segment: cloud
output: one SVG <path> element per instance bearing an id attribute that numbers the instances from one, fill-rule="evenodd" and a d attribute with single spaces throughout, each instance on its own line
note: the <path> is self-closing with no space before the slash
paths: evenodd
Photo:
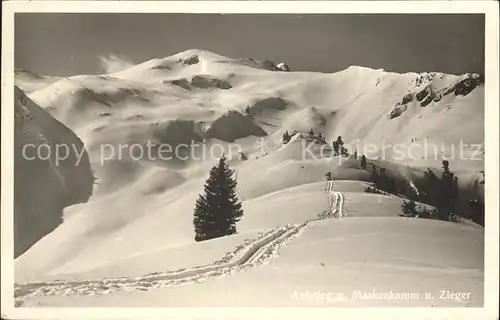
<path id="1" fill-rule="evenodd" d="M 130 67 L 134 65 L 133 61 L 125 56 L 121 55 L 111 54 L 106 55 L 102 55 L 98 56 L 99 61 L 100 63 L 100 67 L 107 73 L 111 73 L 120 71 Z"/>

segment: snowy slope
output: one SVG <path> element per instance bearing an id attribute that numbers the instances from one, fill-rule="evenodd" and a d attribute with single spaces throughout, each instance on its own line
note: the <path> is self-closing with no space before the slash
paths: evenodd
<path id="1" fill-rule="evenodd" d="M 14 182 L 15 192 L 14 207 L 15 227 L 14 231 L 15 241 L 15 257 L 19 256 L 41 238 L 56 228 L 62 221 L 62 212 L 63 208 L 75 203 L 86 202 L 91 195 L 94 179 L 83 144 L 77 136 L 69 129 L 53 118 L 30 100 L 19 88 L 15 87 L 15 173 Z M 69 146 L 67 157 L 65 160 L 55 158 L 56 147 L 63 144 Z M 50 144 L 51 157 L 46 159 L 48 152 L 43 146 Z M 37 159 L 35 148 L 40 147 L 42 157 Z M 33 145 L 28 150 L 23 147 Z"/>
<path id="2" fill-rule="evenodd" d="M 25 294 L 25 305 L 38 306 L 123 306 L 150 307 L 265 306 L 317 306 L 481 306 L 483 298 L 483 249 L 484 234 L 481 227 L 461 225 L 435 221 L 383 217 L 368 219 L 347 216 L 341 219 L 322 219 L 295 226 L 302 229 L 290 237 L 276 231 L 288 229 L 273 229 L 262 235 L 243 234 L 209 241 L 127 259 L 107 269 L 96 269 L 68 277 L 74 281 L 45 281 L 19 287 L 18 294 Z M 455 292 L 464 292 L 465 296 L 442 299 L 442 288 Z M 231 244 L 237 249 L 221 258 L 221 252 Z M 181 269 L 172 268 L 166 273 L 159 269 L 153 269 L 153 265 L 165 267 L 182 266 Z M 175 258 L 181 249 L 184 253 L 180 261 L 168 261 L 167 257 Z M 196 264 L 210 261 L 209 256 L 213 259 L 206 267 Z M 425 293 L 432 293 L 433 299 L 425 298 Z M 127 277 L 117 279 L 116 272 Z M 375 293 L 383 295 L 379 297 L 369 296 Z M 258 244 L 257 251 L 250 251 Z M 147 270 L 160 270 L 152 273 Z M 185 252 L 191 253 L 187 258 Z"/>
<path id="3" fill-rule="evenodd" d="M 303 72 L 282 72 L 271 62 L 227 58 L 204 50 L 191 50 L 169 57 L 151 60 L 116 73 L 96 76 L 76 76 L 58 80 L 29 93 L 30 98 L 75 132 L 85 143 L 97 182 L 90 202 L 65 208 L 64 223 L 16 260 L 16 281 L 21 282 L 68 277 L 79 279 L 99 278 L 117 270 L 113 276 L 131 276 L 131 271 L 160 272 L 180 267 L 168 262 L 178 256 L 179 249 L 195 253 L 181 267 L 190 268 L 220 259 L 221 251 L 215 250 L 209 259 L 203 252 L 211 252 L 210 246 L 195 243 L 193 238 L 192 211 L 197 196 L 202 190 L 209 169 L 215 163 L 218 153 L 204 160 L 189 159 L 132 159 L 132 155 L 103 152 L 102 145 L 162 144 L 174 146 L 194 140 L 208 148 L 218 143 L 226 153 L 237 144 L 249 159 L 241 160 L 238 153 L 231 154 L 229 165 L 237 170 L 239 195 L 244 207 L 245 215 L 238 225 L 239 235 L 230 239 L 255 238 L 257 232 L 290 224 L 297 225 L 316 218 L 331 207 L 334 199 L 325 194 L 323 179 L 326 172 L 331 172 L 336 181 L 335 188 L 344 193 L 347 216 L 361 223 L 375 219 L 388 224 L 377 232 L 382 234 L 403 218 L 397 216 L 402 201 L 398 198 L 364 193 L 365 181 L 370 181 L 370 173 L 359 168 L 359 164 L 329 156 L 331 142 L 341 135 L 346 143 L 357 144 L 358 152 L 365 144 L 400 144 L 409 147 L 412 139 L 447 144 L 460 142 L 474 144 L 484 142 L 484 87 L 476 75 L 418 74 L 413 73 L 399 74 L 355 66 L 334 74 Z M 440 167 L 441 157 L 439 149 L 434 160 L 422 161 L 418 150 L 415 158 L 392 159 L 386 164 L 407 179 L 420 175 L 427 166 Z M 463 241 L 476 244 L 477 253 L 467 250 L 456 252 L 456 256 L 473 264 L 477 274 L 483 273 L 477 255 L 482 252 L 482 228 L 464 234 Z M 415 222 L 415 234 L 439 232 L 444 228 L 454 234 L 463 232 L 463 226 L 452 224 L 443 227 L 436 221 L 407 221 L 405 227 L 411 230 Z M 451 164 L 453 170 L 472 181 L 475 171 L 484 169 L 483 161 L 456 161 Z M 331 247 L 333 240 L 318 233 L 318 253 Z M 214 239 L 215 246 L 228 250 L 240 240 Z M 294 136 L 287 145 L 280 144 L 284 130 L 304 132 Z M 338 220 L 316 223 L 335 235 Z M 432 247 L 435 256 L 449 252 L 448 243 Z M 325 136 L 325 143 L 305 133 L 310 129 Z M 311 152 L 303 159 L 303 148 L 311 143 Z M 391 237 L 397 244 L 405 233 L 397 233 Z M 355 233 L 358 228 L 354 223 L 344 231 Z M 270 277 L 272 264 L 260 271 Z M 69 304 L 85 304 L 85 300 L 67 300 Z M 455 283 L 459 275 L 445 280 Z M 301 244 L 302 237 L 298 236 L 293 243 Z M 421 222 L 430 226 L 420 231 Z M 360 255 L 367 249 L 359 245 Z M 369 157 L 383 156 L 379 151 Z M 483 284 L 474 280 L 477 289 Z M 392 250 L 387 256 L 400 254 Z"/>
<path id="4" fill-rule="evenodd" d="M 42 76 L 23 69 L 15 69 L 15 85 L 25 92 L 29 92 L 38 90 L 51 84 L 61 79 L 60 77 L 52 77 Z"/>

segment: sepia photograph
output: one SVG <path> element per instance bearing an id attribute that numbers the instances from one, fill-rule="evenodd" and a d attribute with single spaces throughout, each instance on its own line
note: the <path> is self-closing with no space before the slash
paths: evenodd
<path id="1" fill-rule="evenodd" d="M 96 308 L 190 308 L 298 308 L 305 313 L 318 309 L 331 317 L 338 310 L 380 308 L 434 308 L 458 313 L 463 307 L 478 313 L 477 319 L 498 319 L 498 263 L 487 265 L 498 258 L 498 13 L 490 1 L 474 7 L 468 2 L 439 6 L 419 2 L 424 12 L 397 11 L 397 2 L 372 3 L 368 8 L 385 5 L 388 11 L 355 12 L 346 0 L 346 11 L 325 3 L 304 4 L 292 10 L 294 2 L 233 4 L 235 9 L 221 1 L 197 2 L 196 10 L 178 3 L 109 3 L 84 12 L 85 6 L 53 3 L 50 11 L 41 1 L 24 7 L 11 3 L 8 39 L 4 33 L 2 65 L 2 310 L 7 319 L 36 310 L 55 317 L 63 309 L 67 317 Z M 99 315 L 117 318 L 119 314 L 103 310 Z M 11 270 L 4 274 L 4 259 Z"/>

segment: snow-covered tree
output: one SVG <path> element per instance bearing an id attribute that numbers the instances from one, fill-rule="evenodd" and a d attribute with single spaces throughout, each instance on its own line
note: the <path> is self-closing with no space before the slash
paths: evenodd
<path id="1" fill-rule="evenodd" d="M 337 140 L 333 142 L 333 148 L 335 155 L 344 154 L 345 154 L 347 150 L 348 149 L 343 148 L 344 143 L 341 136 L 338 136 Z M 345 149 L 345 151 L 343 150 Z"/>
<path id="2" fill-rule="evenodd" d="M 242 206 L 237 197 L 236 188 L 237 182 L 233 177 L 234 171 L 230 169 L 226 163 L 226 157 L 223 155 L 220 159 L 218 164 L 211 169 L 209 176 L 204 187 L 204 194 L 200 195 L 196 202 L 193 222 L 195 230 L 195 241 L 202 241 L 220 237 L 237 233 L 236 224 L 239 221 L 243 214 Z"/>
<path id="3" fill-rule="evenodd" d="M 415 217 L 418 215 L 417 208 L 415 201 L 413 199 L 409 199 L 411 200 L 403 201 L 401 208 L 402 206 L 402 216 L 407 217 Z"/>

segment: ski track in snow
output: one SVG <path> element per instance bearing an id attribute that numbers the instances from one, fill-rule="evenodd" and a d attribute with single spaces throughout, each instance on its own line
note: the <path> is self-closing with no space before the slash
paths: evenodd
<path id="1" fill-rule="evenodd" d="M 266 264 L 277 258 L 279 249 L 298 236 L 314 221 L 330 218 L 340 219 L 344 217 L 343 211 L 344 197 L 342 193 L 333 191 L 333 183 L 328 181 L 326 190 L 328 202 L 327 209 L 315 219 L 309 220 L 301 224 L 278 227 L 259 234 L 257 238 L 251 240 L 247 239 L 233 251 L 226 254 L 223 258 L 211 264 L 187 269 L 186 268 L 173 271 L 159 272 L 136 277 L 105 278 L 93 280 L 61 280 L 16 284 L 14 293 L 17 303 L 22 304 L 24 300 L 34 296 L 43 295 L 106 295 L 117 291 L 128 292 L 138 290 L 146 291 L 152 288 L 165 288 L 175 285 L 182 285 L 202 282 L 208 278 L 220 277 L 257 266 Z"/>
<path id="2" fill-rule="evenodd" d="M 325 190 L 327 197 L 328 201 L 328 205 L 326 209 L 320 214 L 318 216 L 319 219 L 330 218 L 334 218 L 341 219 L 345 217 L 345 211 L 343 210 L 344 204 L 344 195 L 340 192 L 334 191 L 333 185 L 333 181 L 327 181 Z"/>

